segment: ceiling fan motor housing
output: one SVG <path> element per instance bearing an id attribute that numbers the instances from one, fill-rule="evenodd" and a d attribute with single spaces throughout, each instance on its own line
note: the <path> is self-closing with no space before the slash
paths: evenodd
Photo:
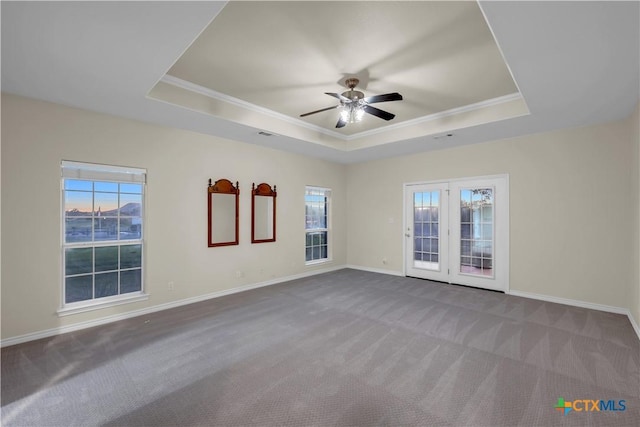
<path id="1" fill-rule="evenodd" d="M 364 97 L 364 93 L 359 91 L 354 90 L 350 90 L 342 93 L 342 96 L 348 98 L 353 101 L 357 101 L 363 99 Z"/>
<path id="2" fill-rule="evenodd" d="M 354 101 L 356 101 L 364 98 L 364 93 L 353 89 L 359 84 L 359 79 L 355 78 L 349 78 L 345 80 L 345 84 L 350 90 L 342 93 L 342 97 L 343 96 Z"/>

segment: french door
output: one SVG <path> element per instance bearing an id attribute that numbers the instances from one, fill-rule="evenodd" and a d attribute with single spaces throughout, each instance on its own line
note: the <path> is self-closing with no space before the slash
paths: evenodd
<path id="1" fill-rule="evenodd" d="M 405 225 L 406 248 L 405 252 L 406 264 L 406 275 L 440 281 L 449 281 L 448 232 L 448 183 L 432 183 L 405 186 L 405 210 L 406 214 Z"/>
<path id="2" fill-rule="evenodd" d="M 405 184 L 405 274 L 408 276 L 502 291 L 508 291 L 509 258 L 508 176 L 487 177 L 414 184 Z"/>

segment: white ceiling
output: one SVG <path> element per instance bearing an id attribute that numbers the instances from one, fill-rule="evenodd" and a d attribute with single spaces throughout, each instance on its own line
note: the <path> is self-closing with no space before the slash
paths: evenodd
<path id="1" fill-rule="evenodd" d="M 385 12 L 396 23 L 383 31 L 405 49 L 376 39 L 385 46 L 380 52 L 366 48 L 354 55 L 354 64 L 339 63 L 350 55 L 338 53 L 335 38 L 318 41 L 319 34 L 326 29 L 336 31 L 327 20 L 327 11 L 320 12 L 321 3 L 254 3 L 262 9 L 259 17 L 283 7 L 295 7 L 299 18 L 297 31 L 311 54 L 301 58 L 298 50 L 287 61 L 295 61 L 289 69 L 281 59 L 288 55 L 257 55 L 258 45 L 243 49 L 259 58 L 254 64 L 251 55 L 238 56 L 226 73 L 238 69 L 238 78 L 207 79 L 205 74 L 193 77 L 179 59 L 202 32 L 217 32 L 217 38 L 229 36 L 234 22 L 256 41 L 263 28 L 249 19 L 249 4 L 231 3 L 228 19 L 215 21 L 225 2 L 2 2 L 2 91 L 77 107 L 347 163 L 482 142 L 569 127 L 575 127 L 626 118 L 639 101 L 640 13 L 639 2 L 485 2 L 455 5 L 473 15 L 479 9 L 486 20 L 474 31 L 451 31 L 455 25 L 441 25 L 452 18 L 415 20 L 416 10 L 403 18 L 401 9 Z M 430 58 L 415 45 L 407 48 L 411 40 L 427 41 L 439 25 L 449 31 L 441 43 L 430 47 L 442 65 L 479 56 L 471 40 L 452 48 L 452 38 L 489 29 L 503 57 L 502 66 L 487 65 L 489 79 L 505 85 L 504 70 L 508 67 L 520 92 L 504 99 L 499 97 L 510 89 L 473 96 L 483 85 L 467 86 L 459 93 L 452 89 L 461 86 L 442 78 L 440 86 L 418 86 L 410 66 L 420 69 Z M 333 104 L 323 92 L 341 92 L 340 79 L 352 72 L 363 76 L 365 95 L 396 91 L 404 94 L 407 114 L 415 119 L 410 125 L 400 126 L 402 113 L 379 135 L 352 128 L 343 139 L 326 131 L 335 121 L 329 118 L 307 123 L 292 116 Z M 450 116 L 434 117 L 415 126 L 416 110 L 430 103 L 428 91 L 438 91 L 441 98 L 456 99 Z M 357 11 L 369 3 L 358 2 L 343 5 L 358 27 L 372 21 L 373 8 Z M 219 92 L 241 102 L 222 101 L 215 112 L 196 107 L 203 102 L 192 94 L 212 100 L 211 94 L 198 88 Z M 294 89 L 317 92 L 289 105 L 283 97 L 291 88 L 281 82 L 291 82 Z M 269 81 L 241 86 L 243 76 L 260 76 L 280 78 L 267 88 Z M 497 96 L 502 101 L 482 105 L 482 113 L 468 103 Z M 385 102 L 376 106 L 399 114 L 404 109 Z M 435 10 L 431 3 L 419 2 L 409 7 Z M 180 74 L 181 88 L 165 74 Z M 424 112 L 425 116 L 442 111 L 440 106 Z M 262 130 L 277 134 L 269 138 L 257 134 Z M 247 29 L 247 22 L 255 23 L 256 33 Z M 445 132 L 454 134 L 449 138 L 433 138 Z M 396 25 L 404 19 L 406 34 Z M 279 31 L 270 16 L 271 32 Z M 380 128 L 375 122 L 365 131 Z M 318 20 L 301 19 L 308 14 Z M 414 92 L 421 95 L 411 102 Z"/>

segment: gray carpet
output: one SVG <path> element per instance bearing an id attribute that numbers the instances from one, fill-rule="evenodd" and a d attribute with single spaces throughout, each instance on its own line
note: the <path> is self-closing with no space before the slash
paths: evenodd
<path id="1" fill-rule="evenodd" d="M 526 426 L 625 426 L 640 425 L 640 343 L 626 316 L 520 298 L 482 290 L 352 270 L 343 270 L 267 287 L 77 332 L 2 349 L 1 419 L 4 426 L 183 426 L 198 425 L 221 426 L 403 426 Z M 626 411 L 560 412 L 553 408 L 560 396 L 567 400 L 625 400 Z"/>

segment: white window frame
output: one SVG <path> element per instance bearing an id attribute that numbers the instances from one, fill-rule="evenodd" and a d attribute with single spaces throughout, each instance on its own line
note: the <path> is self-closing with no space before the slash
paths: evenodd
<path id="1" fill-rule="evenodd" d="M 95 310 L 148 299 L 149 295 L 145 291 L 145 228 L 146 223 L 145 218 L 146 169 L 77 162 L 61 161 L 61 189 L 60 193 L 61 201 L 61 261 L 60 308 L 57 312 L 59 316 L 63 316 Z M 66 242 L 65 201 L 65 179 L 93 181 L 102 181 L 122 183 L 133 183 L 142 185 L 142 203 L 140 215 L 142 219 L 140 238 L 127 240 L 93 240 L 85 242 Z M 65 253 L 67 248 L 96 248 L 108 246 L 123 246 L 137 244 L 141 245 L 141 290 L 133 292 L 66 303 L 65 287 L 66 267 Z M 117 271 L 127 271 L 119 267 Z"/>
<path id="2" fill-rule="evenodd" d="M 312 265 L 326 263 L 332 261 L 332 234 L 331 230 L 332 214 L 332 200 L 331 196 L 332 190 L 329 188 L 307 185 L 305 189 L 305 246 L 304 253 L 305 265 Z M 306 219 L 306 196 L 309 191 L 321 192 L 324 193 L 326 209 L 326 228 L 307 228 Z M 306 251 L 308 247 L 306 243 L 308 233 L 314 233 L 316 232 L 326 232 L 327 234 L 326 242 L 327 248 L 327 254 L 326 258 L 315 259 L 311 260 L 306 260 Z"/>

